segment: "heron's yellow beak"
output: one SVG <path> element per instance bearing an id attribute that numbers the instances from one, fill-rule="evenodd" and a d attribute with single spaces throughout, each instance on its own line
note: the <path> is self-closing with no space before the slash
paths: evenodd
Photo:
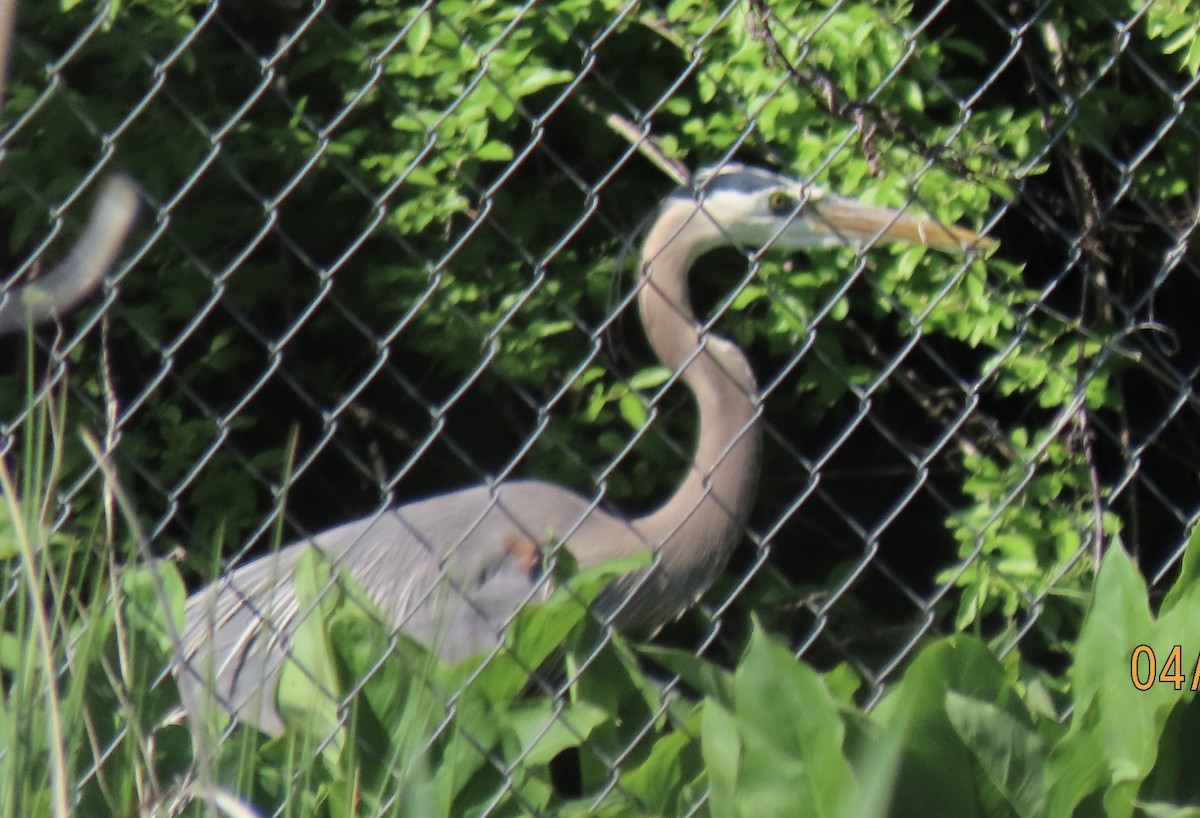
<path id="1" fill-rule="evenodd" d="M 918 244 L 941 250 L 957 251 L 972 248 L 988 252 L 997 246 L 997 242 L 966 228 L 945 225 L 935 220 L 917 217 L 902 211 L 865 205 L 850 199 L 833 196 L 825 196 L 809 203 L 816 229 L 828 231 L 831 236 L 843 241 L 872 243 L 890 241 Z"/>

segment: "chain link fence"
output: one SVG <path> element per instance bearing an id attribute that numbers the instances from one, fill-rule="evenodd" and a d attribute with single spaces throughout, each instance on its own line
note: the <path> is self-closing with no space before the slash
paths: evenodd
<path id="1" fill-rule="evenodd" d="M 468 742 L 492 778 L 470 814 L 544 813 L 558 792 L 601 799 L 626 789 L 665 720 L 680 729 L 669 701 L 698 687 L 679 655 L 733 667 L 757 622 L 817 670 L 855 679 L 851 701 L 869 710 L 926 639 L 966 630 L 1041 667 L 1063 667 L 1100 555 L 1120 542 L 1158 589 L 1173 575 L 1200 504 L 1196 473 L 1197 263 L 1191 244 L 1197 220 L 1196 16 L 1182 3 L 869 3 L 359 2 L 126 0 L 24 5 L 14 43 L 3 138 L 6 293 L 64 254 L 103 178 L 120 171 L 140 187 L 141 216 L 101 291 L 57 325 L 0 340 L 0 444 L 25 500 L 38 497 L 54 542 L 91 543 L 53 577 L 61 616 L 104 608 L 120 582 L 72 593 L 69 581 L 146 560 L 123 533 L 136 518 L 155 558 L 169 558 L 192 590 L 285 544 L 404 503 L 474 485 L 535 476 L 630 517 L 653 511 L 684 477 L 697 439 L 695 410 L 676 373 L 659 367 L 636 322 L 638 244 L 659 203 L 701 166 L 769 165 L 817 188 L 981 231 L 997 249 L 956 254 L 876 243 L 784 253 L 732 247 L 699 258 L 690 282 L 698 316 L 746 350 L 756 377 L 764 428 L 761 484 L 729 566 L 691 610 L 656 634 L 640 665 L 662 694 L 612 733 L 595 728 L 564 690 L 613 669 L 611 629 L 592 620 L 568 670 L 537 677 L 527 729 L 547 742 L 519 752 L 477 729 Z M 94 765 L 80 770 L 78 789 L 97 804 L 121 803 L 103 769 L 128 743 L 153 756 L 155 732 L 122 724 L 89 732 Z M 426 748 L 435 781 L 450 752 L 436 743 L 475 701 L 440 677 L 411 696 L 438 715 Z M 252 798 L 269 815 L 307 809 L 278 794 L 314 774 L 301 764 L 288 784 L 258 782 Z M 24 568 L 13 559 L 4 594 L 6 630 L 22 624 Z M 212 766 L 251 739 L 231 724 L 203 740 Z M 523 768 L 555 756 L 552 794 L 536 792 Z M 415 795 L 397 784 L 373 814 L 403 814 Z M 680 792 L 681 814 L 703 814 L 707 792 Z M 81 428 L 111 460 L 114 482 L 78 438 Z M 30 452 L 51 440 L 53 474 L 41 475 Z M 368 669 L 405 691 L 381 658 Z M 331 728 L 313 758 L 346 740 Z"/>

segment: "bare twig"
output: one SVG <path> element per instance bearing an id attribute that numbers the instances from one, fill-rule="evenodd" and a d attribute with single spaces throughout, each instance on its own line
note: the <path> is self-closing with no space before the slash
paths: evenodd
<path id="1" fill-rule="evenodd" d="M 897 114 L 877 104 L 848 99 L 831 76 L 820 70 L 809 66 L 800 67 L 790 60 L 770 25 L 772 12 L 766 0 L 749 0 L 750 12 L 749 33 L 764 43 L 768 53 L 767 60 L 779 65 L 831 115 L 855 126 L 864 156 L 872 174 L 879 174 L 878 153 L 874 138 L 880 133 L 901 139 L 919 154 L 932 161 L 940 162 L 953 170 L 964 179 L 981 179 L 979 170 L 972 167 L 948 146 L 931 144 Z"/>
<path id="2" fill-rule="evenodd" d="M 1070 140 L 1063 140 L 1054 148 L 1065 160 L 1065 187 L 1073 200 L 1081 229 L 1080 247 L 1084 252 L 1081 258 L 1082 278 L 1079 295 L 1078 320 L 1081 329 L 1086 328 L 1090 321 L 1093 283 L 1102 291 L 1109 289 L 1103 267 L 1111 261 L 1094 233 L 1101 220 L 1099 195 L 1077 145 Z M 1075 423 L 1075 436 L 1083 453 L 1090 484 L 1090 500 L 1094 541 L 1092 545 L 1094 567 L 1098 572 L 1105 545 L 1103 518 L 1103 491 L 1094 449 L 1095 444 L 1086 400 L 1081 400 Z M 1050 57 L 1055 83 L 1060 93 L 1068 97 L 1076 96 L 1076 90 L 1068 77 L 1069 60 L 1061 38 L 1055 26 L 1047 21 L 1040 28 L 1043 44 Z M 1077 343 L 1076 390 L 1082 396 L 1086 386 L 1086 335 L 1081 331 Z M 1097 296 L 1096 309 L 1107 323 L 1112 321 L 1111 307 Z"/>
<path id="3" fill-rule="evenodd" d="M 683 163 L 666 155 L 646 126 L 640 127 L 633 122 L 615 113 L 603 110 L 594 101 L 580 96 L 580 101 L 585 109 L 602 117 L 609 128 L 625 139 L 640 153 L 665 174 L 679 185 L 686 186 L 691 181 L 691 173 Z"/>

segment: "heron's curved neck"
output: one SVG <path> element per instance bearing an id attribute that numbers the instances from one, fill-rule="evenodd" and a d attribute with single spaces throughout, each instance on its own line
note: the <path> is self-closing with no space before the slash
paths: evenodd
<path id="1" fill-rule="evenodd" d="M 699 436 L 695 455 L 681 486 L 660 508 L 632 524 L 642 540 L 659 552 L 661 578 L 683 593 L 682 604 L 689 604 L 721 570 L 739 537 L 756 489 L 761 431 L 759 421 L 757 388 L 746 356 L 729 341 L 701 331 L 687 296 L 687 272 L 698 255 L 718 243 L 714 227 L 711 241 L 693 238 L 706 232 L 688 220 L 708 218 L 693 207 L 682 206 L 661 216 L 650 231 L 643 249 L 639 311 L 650 345 L 664 365 L 676 372 L 695 397 L 699 415 Z"/>

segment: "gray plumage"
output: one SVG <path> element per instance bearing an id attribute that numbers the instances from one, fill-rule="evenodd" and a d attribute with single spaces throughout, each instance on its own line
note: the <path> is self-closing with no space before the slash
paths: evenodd
<path id="1" fill-rule="evenodd" d="M 317 548 L 356 580 L 397 630 L 419 639 L 450 661 L 494 647 L 513 615 L 528 600 L 544 599 L 551 589 L 540 569 L 540 555 L 552 548 L 567 547 L 581 567 L 647 551 L 654 555 L 650 567 L 610 585 L 596 605 L 621 628 L 652 629 L 678 615 L 703 593 L 723 568 L 742 533 L 758 479 L 761 415 L 756 384 L 745 354 L 733 344 L 706 331 L 693 314 L 687 295 L 687 272 L 699 254 L 720 245 L 788 249 L 835 243 L 899 240 L 956 250 L 979 239 L 970 231 L 823 194 L 771 171 L 732 164 L 697 174 L 692 187 L 667 196 L 643 243 L 637 302 L 643 326 L 656 357 L 692 392 L 700 420 L 695 456 L 679 488 L 657 511 L 629 521 L 600 509 L 596 502 L 554 485 L 532 480 L 466 489 L 423 500 L 324 532 L 238 568 L 189 598 L 186 608 L 185 664 L 176 670 L 187 709 L 197 715 L 214 705 L 273 734 L 284 728 L 275 706 L 275 691 L 295 626 L 308 612 L 299 610 L 291 574 L 306 548 Z"/>
<path id="2" fill-rule="evenodd" d="M 538 565 L 523 558 L 522 549 L 527 542 L 553 542 L 565 535 L 612 537 L 626 524 L 600 511 L 589 512 L 590 503 L 561 487 L 529 481 L 517 481 L 490 488 L 481 486 L 417 502 L 329 530 L 229 574 L 188 599 L 184 640 L 191 664 L 178 675 L 186 706 L 193 712 L 204 706 L 205 680 L 211 671 L 221 684 L 217 691 L 221 706 L 272 734 L 284 726 L 275 710 L 273 695 L 296 622 L 310 612 L 301 610 L 291 586 L 292 570 L 307 548 L 317 548 L 334 564 L 349 567 L 357 582 L 398 630 L 434 647 L 450 662 L 494 646 L 504 625 L 527 597 L 544 598 L 549 590 Z"/>

